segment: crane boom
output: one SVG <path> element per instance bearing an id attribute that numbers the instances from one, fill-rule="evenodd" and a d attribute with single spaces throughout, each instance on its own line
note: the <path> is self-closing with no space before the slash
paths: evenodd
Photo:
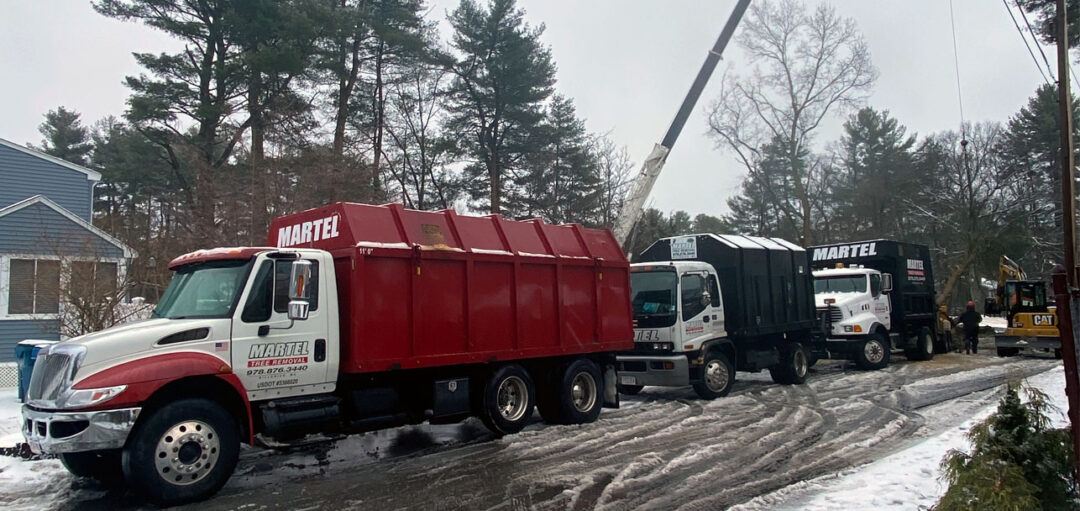
<path id="1" fill-rule="evenodd" d="M 656 144 L 644 163 L 631 192 L 623 206 L 615 226 L 614 233 L 619 242 L 625 245 L 634 226 L 641 217 L 645 203 L 662 169 L 667 157 L 717 65 L 725 48 L 730 40 L 751 0 L 738 0 L 718 39 L 709 52 L 691 87 L 661 142 Z"/>

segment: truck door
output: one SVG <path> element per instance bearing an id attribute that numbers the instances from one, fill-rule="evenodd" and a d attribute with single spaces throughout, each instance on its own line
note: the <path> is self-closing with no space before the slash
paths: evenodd
<path id="1" fill-rule="evenodd" d="M 869 278 L 871 297 L 871 306 L 875 315 L 886 329 L 891 329 L 891 310 L 890 295 L 882 292 L 882 276 L 878 273 L 870 273 Z"/>
<path id="2" fill-rule="evenodd" d="M 292 321 L 288 319 L 289 282 L 293 258 L 283 259 L 264 258 L 255 268 L 245 297 L 234 318 L 231 355 L 233 369 L 248 390 L 249 396 L 268 397 L 286 396 L 326 389 L 310 389 L 311 386 L 321 386 L 334 380 L 335 375 L 328 375 L 329 362 L 327 354 L 328 342 L 327 286 L 320 279 L 319 261 L 310 258 L 312 265 L 310 314 L 307 320 Z"/>
<path id="3" fill-rule="evenodd" d="M 712 296 L 706 296 L 709 285 L 704 274 L 700 272 L 682 274 L 680 281 L 680 305 L 682 324 L 683 343 L 692 343 L 696 340 L 713 338 L 715 330 L 713 318 Z"/>

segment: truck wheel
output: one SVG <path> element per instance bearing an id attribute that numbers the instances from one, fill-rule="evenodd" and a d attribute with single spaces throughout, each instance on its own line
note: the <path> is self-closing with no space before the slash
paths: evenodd
<path id="1" fill-rule="evenodd" d="M 642 391 L 644 387 L 643 385 L 630 385 L 618 384 L 617 389 L 619 393 L 630 396 L 638 395 Z"/>
<path id="2" fill-rule="evenodd" d="M 934 355 L 934 346 L 930 330 L 926 327 L 922 327 L 917 335 L 916 346 L 906 351 L 907 358 L 919 361 L 928 361 L 932 359 Z"/>
<path id="3" fill-rule="evenodd" d="M 883 335 L 879 333 L 872 333 L 866 337 L 861 346 L 855 353 L 855 361 L 857 366 L 862 369 L 869 370 L 875 370 L 883 368 L 888 365 L 890 357 L 890 350 Z"/>
<path id="4" fill-rule="evenodd" d="M 75 476 L 95 479 L 106 487 L 119 487 L 123 485 L 124 477 L 121 462 L 121 454 L 119 450 L 109 450 L 107 451 L 97 451 L 66 453 L 60 454 L 61 461 L 65 468 Z"/>
<path id="5" fill-rule="evenodd" d="M 122 464 L 124 475 L 131 488 L 156 505 L 168 506 L 205 499 L 217 492 L 226 482 L 234 470 L 238 457 L 240 440 L 238 427 L 232 416 L 218 403 L 204 399 L 193 398 L 176 401 L 153 412 L 139 423 L 132 432 L 123 451 Z"/>
<path id="6" fill-rule="evenodd" d="M 602 405 L 603 385 L 599 368 L 590 360 L 582 358 L 575 360 L 556 372 L 550 400 L 539 400 L 538 404 L 545 421 L 556 424 L 581 424 L 594 422 L 600 414 Z"/>
<path id="7" fill-rule="evenodd" d="M 806 377 L 809 367 L 809 360 L 806 351 L 800 343 L 793 342 L 781 345 L 780 350 L 780 361 L 778 365 L 769 368 L 770 374 L 774 382 L 782 384 L 801 384 L 805 382 Z"/>
<path id="8" fill-rule="evenodd" d="M 517 365 L 512 364 L 499 367 L 491 376 L 484 387 L 481 405 L 480 418 L 489 429 L 498 436 L 519 432 L 526 424 L 533 412 L 536 396 L 534 385 L 527 371 Z"/>
<path id="9" fill-rule="evenodd" d="M 728 395 L 735 380 L 735 368 L 724 354 L 716 350 L 711 350 L 706 354 L 702 370 L 702 380 L 693 384 L 694 391 L 703 399 L 710 400 Z"/>
<path id="10" fill-rule="evenodd" d="M 1019 352 L 1019 350 L 1015 348 L 996 347 L 997 357 L 1011 357 L 1016 356 Z"/>

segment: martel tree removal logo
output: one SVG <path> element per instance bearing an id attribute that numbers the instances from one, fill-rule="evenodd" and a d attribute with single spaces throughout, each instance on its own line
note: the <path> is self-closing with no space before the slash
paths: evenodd
<path id="1" fill-rule="evenodd" d="M 300 364 L 308 363 L 309 341 L 297 341 L 295 342 L 265 343 L 252 345 L 249 352 L 248 367 L 261 367 Z"/>

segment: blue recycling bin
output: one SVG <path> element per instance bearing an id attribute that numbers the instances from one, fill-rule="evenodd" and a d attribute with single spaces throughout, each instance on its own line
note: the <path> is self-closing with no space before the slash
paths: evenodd
<path id="1" fill-rule="evenodd" d="M 33 368 L 37 358 L 38 353 L 40 349 L 56 342 L 57 341 L 39 340 L 30 340 L 20 341 L 15 348 L 15 357 L 17 365 L 18 377 L 18 398 L 20 402 L 24 402 L 29 385 Z"/>

